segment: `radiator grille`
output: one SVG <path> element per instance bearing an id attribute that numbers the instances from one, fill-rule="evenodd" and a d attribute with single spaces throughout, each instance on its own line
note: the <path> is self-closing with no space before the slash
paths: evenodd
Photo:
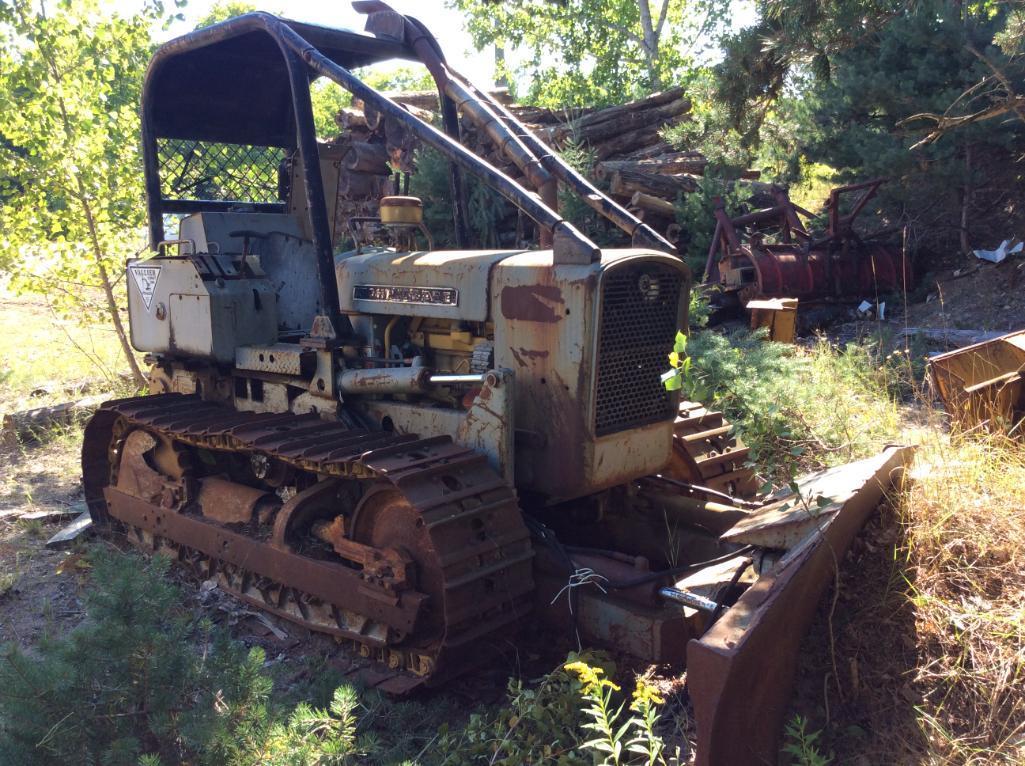
<path id="1" fill-rule="evenodd" d="M 680 271 L 668 265 L 648 262 L 611 269 L 604 277 L 598 341 L 595 404 L 595 433 L 600 436 L 672 418 L 676 399 L 664 389 L 659 376 L 669 368 L 667 356 L 672 349 L 678 322 L 683 279 Z"/>

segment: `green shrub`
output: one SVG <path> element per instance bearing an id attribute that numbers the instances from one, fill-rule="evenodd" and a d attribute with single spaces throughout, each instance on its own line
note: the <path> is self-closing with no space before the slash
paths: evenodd
<path id="1" fill-rule="evenodd" d="M 178 588 L 167 579 L 169 560 L 92 551 L 92 582 L 85 594 L 87 619 L 67 635 L 45 639 L 29 653 L 10 644 L 0 651 L 0 765 L 83 764 L 165 766 L 182 763 L 217 766 L 336 766 L 359 763 L 488 764 L 552 763 L 572 766 L 593 764 L 601 742 L 586 728 L 592 724 L 593 690 L 574 675 L 584 668 L 611 674 L 613 666 L 600 655 L 569 656 L 576 663 L 556 670 L 534 683 L 511 679 L 504 706 L 481 710 L 466 720 L 444 696 L 425 702 L 390 700 L 375 692 L 337 684 L 337 676 L 314 659 L 297 675 L 310 678 L 308 684 L 276 689 L 261 649 L 249 649 L 191 613 Z M 640 681 L 626 717 L 631 722 L 621 763 L 656 763 L 663 747 L 653 729 L 659 713 L 658 701 Z M 327 698 L 326 684 L 337 686 Z"/>
<path id="2" fill-rule="evenodd" d="M 727 335 L 711 331 L 698 332 L 688 339 L 686 350 L 691 359 L 690 373 L 683 381 L 682 397 L 723 410 L 751 451 L 751 462 L 773 479 L 787 479 L 796 469 L 839 464 L 869 454 L 900 431 L 900 417 L 893 392 L 897 362 L 883 363 L 873 345 L 852 343 L 841 349 L 823 340 L 808 348 L 765 341 L 764 330 L 752 332 L 744 330 Z"/>
<path id="3" fill-rule="evenodd" d="M 250 754 L 247 760 L 267 766 L 326 766 L 340 765 L 349 762 L 352 757 L 367 757 L 375 751 L 375 744 L 372 738 L 357 739 L 356 733 L 360 703 L 356 690 L 349 686 L 342 686 L 335 690 L 329 709 L 319 709 L 301 702 L 284 723 L 272 725 L 261 752 Z"/>
<path id="4" fill-rule="evenodd" d="M 94 555 L 94 587 L 85 596 L 88 618 L 69 635 L 43 640 L 31 655 L 14 646 L 5 646 L 0 655 L 0 764 L 30 765 L 64 763 L 136 764 L 146 754 L 152 763 L 227 763 L 247 742 L 260 738 L 267 725 L 267 698 L 272 684 L 263 672 L 264 655 L 257 648 L 249 651 L 182 609 L 179 591 L 165 579 L 168 563 L 163 557 L 144 562 L 136 556 Z"/>
<path id="5" fill-rule="evenodd" d="M 509 679 L 506 704 L 497 709 L 483 709 L 472 715 L 465 726 L 457 729 L 443 728 L 441 736 L 431 751 L 441 756 L 436 762 L 443 766 L 470 766 L 474 764 L 493 764 L 497 766 L 516 766 L 520 764 L 544 762 L 566 766 L 590 766 L 593 760 L 578 749 L 583 739 L 581 727 L 585 721 L 581 696 L 582 685 L 577 678 L 561 667 L 547 675 L 535 686 L 526 685 L 521 679 Z"/>
<path id="6" fill-rule="evenodd" d="M 525 763 L 564 766 L 590 766 L 594 764 L 664 764 L 664 743 L 655 730 L 664 702 L 643 678 L 638 678 L 628 702 L 619 685 L 612 682 L 616 666 L 602 652 L 585 652 L 579 655 L 571 653 L 564 665 L 529 685 L 518 679 L 510 679 L 505 705 L 480 710 L 463 726 L 451 729 L 445 726 L 423 762 L 443 766 L 518 766 Z"/>
<path id="7" fill-rule="evenodd" d="M 697 189 L 691 193 L 679 195 L 676 205 L 676 220 L 680 225 L 685 239 L 681 244 L 681 253 L 694 273 L 696 282 L 700 280 L 705 268 L 708 252 L 714 237 L 716 225 L 714 212 L 717 198 L 722 200 L 728 213 L 732 216 L 745 209 L 745 205 L 751 196 L 750 190 L 733 180 L 713 177 L 707 174 L 697 180 Z"/>
<path id="8" fill-rule="evenodd" d="M 833 760 L 832 755 L 824 755 L 820 752 L 818 741 L 821 733 L 817 731 L 811 732 L 807 731 L 807 721 L 801 716 L 796 716 L 786 725 L 785 732 L 786 739 L 781 752 L 789 756 L 794 766 L 829 766 Z"/>
<path id="9" fill-rule="evenodd" d="M 602 754 L 602 763 L 611 766 L 627 763 L 643 763 L 649 766 L 666 763 L 662 755 L 665 745 L 655 728 L 660 706 L 665 702 L 643 678 L 638 679 L 628 711 L 623 710 L 627 703 L 619 698 L 620 687 L 607 677 L 601 668 L 593 667 L 581 661 L 565 664 L 565 669 L 576 675 L 582 684 L 581 692 L 587 705 L 583 711 L 590 720 L 583 727 L 595 733 L 593 738 L 583 744 L 582 748 Z"/>
<path id="10" fill-rule="evenodd" d="M 455 247 L 456 242 L 450 181 L 451 163 L 438 151 L 430 147 L 422 147 L 416 154 L 417 172 L 410 177 L 410 193 L 422 199 L 424 206 L 424 220 L 434 239 L 436 248 L 443 249 Z M 499 194 L 471 174 L 462 173 L 466 200 L 468 233 L 472 240 L 471 246 L 497 248 L 501 222 L 512 208 Z"/>

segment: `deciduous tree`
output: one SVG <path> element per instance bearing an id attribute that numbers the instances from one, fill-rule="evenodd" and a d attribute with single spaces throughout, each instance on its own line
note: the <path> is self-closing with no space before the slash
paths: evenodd
<path id="1" fill-rule="evenodd" d="M 467 15 L 467 26 L 478 48 L 492 43 L 504 50 L 521 47 L 530 55 L 531 88 L 528 97 L 539 104 L 557 107 L 615 103 L 661 88 L 675 80 L 689 62 L 689 56 L 699 37 L 724 18 L 729 4 L 720 0 L 513 0 L 499 3 L 488 0 L 452 0 L 452 4 Z"/>
<path id="2" fill-rule="evenodd" d="M 142 78 L 153 47 L 151 30 L 169 17 L 160 3 L 149 4 L 136 15 L 126 16 L 101 9 L 96 0 L 74 0 L 51 7 L 28 0 L 11 0 L 0 7 L 0 267 L 11 275 L 14 287 L 47 294 L 65 312 L 82 316 L 105 313 L 112 324 L 138 383 L 145 381 L 130 345 L 120 309 L 124 293 L 117 284 L 124 259 L 143 247 L 144 200 L 139 145 L 139 95 Z"/>

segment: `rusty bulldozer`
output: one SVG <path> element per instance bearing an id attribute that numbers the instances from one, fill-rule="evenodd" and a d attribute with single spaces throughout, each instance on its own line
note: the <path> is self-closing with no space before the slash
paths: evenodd
<path id="1" fill-rule="evenodd" d="M 127 262 L 132 343 L 150 363 L 150 394 L 105 403 L 87 425 L 83 450 L 84 487 L 95 526 L 153 553 L 165 553 L 239 599 L 344 643 L 374 667 L 374 685 L 397 695 L 463 674 L 524 625 L 575 626 L 582 640 L 688 671 L 703 763 L 759 763 L 776 745 L 800 642 L 835 560 L 899 474 L 908 454 L 902 448 L 802 481 L 805 492 L 830 498 L 823 508 L 777 498 L 752 500 L 757 485 L 745 452 L 720 414 L 678 400 L 660 381 L 677 331 L 686 327 L 690 272 L 669 243 L 549 151 L 497 102 L 450 68 L 426 27 L 378 2 L 358 2 L 370 34 L 328 29 L 255 12 L 174 39 L 156 51 L 145 81 L 141 111 L 151 254 Z M 414 140 L 449 160 L 456 238 L 465 226 L 464 181 L 473 175 L 515 205 L 534 228 L 540 246 L 498 251 L 433 249 L 419 199 L 399 195 L 394 176 L 410 172 Z M 443 124 L 431 125 L 359 80 L 352 70 L 391 58 L 422 62 L 437 81 Z M 319 77 L 335 82 L 361 100 L 369 128 L 346 143 L 322 144 L 315 137 L 309 85 Z M 627 233 L 633 247 L 602 250 L 559 215 L 557 190 L 561 185 Z M 487 132 L 521 173 L 514 180 L 458 143 L 460 118 Z M 555 595 L 584 570 L 603 587 L 573 588 L 573 609 Z M 164 225 L 178 217 L 177 233 L 167 237 Z"/>

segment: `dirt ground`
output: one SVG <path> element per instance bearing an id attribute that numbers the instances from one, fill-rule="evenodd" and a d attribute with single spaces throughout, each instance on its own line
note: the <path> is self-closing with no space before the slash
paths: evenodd
<path id="1" fill-rule="evenodd" d="M 854 540 L 841 566 L 839 579 L 821 600 L 815 618 L 801 645 L 795 692 L 785 720 L 801 715 L 809 722 L 808 731 L 829 731 L 828 741 L 821 744 L 833 754 L 836 766 L 874 766 L 878 764 L 918 764 L 927 748 L 915 719 L 915 706 L 924 705 L 923 693 L 910 679 L 919 662 L 914 612 L 904 595 L 913 579 L 904 562 L 894 559 L 894 545 L 899 546 L 902 530 L 893 509 L 883 506 Z"/>
<path id="2" fill-rule="evenodd" d="M 1000 264 L 994 264 L 971 257 L 965 259 L 962 265 L 923 278 L 915 292 L 915 296 L 924 296 L 921 302 L 911 303 L 908 308 L 906 322 L 908 326 L 949 329 L 973 329 L 989 331 L 1010 331 L 1025 328 L 1025 257 L 1019 254 L 1010 256 Z"/>
<path id="3" fill-rule="evenodd" d="M 78 623 L 82 616 L 77 568 L 61 566 L 74 551 L 55 551 L 45 547 L 46 540 L 74 516 L 70 515 L 58 521 L 20 520 L 18 515 L 52 508 L 74 510 L 81 504 L 81 490 L 78 479 L 77 448 L 73 439 L 59 439 L 37 450 L 9 446 L 0 450 L 0 462 L 5 468 L 0 474 L 0 643 L 12 641 L 24 647 L 32 646 L 46 633 L 56 634 Z"/>

